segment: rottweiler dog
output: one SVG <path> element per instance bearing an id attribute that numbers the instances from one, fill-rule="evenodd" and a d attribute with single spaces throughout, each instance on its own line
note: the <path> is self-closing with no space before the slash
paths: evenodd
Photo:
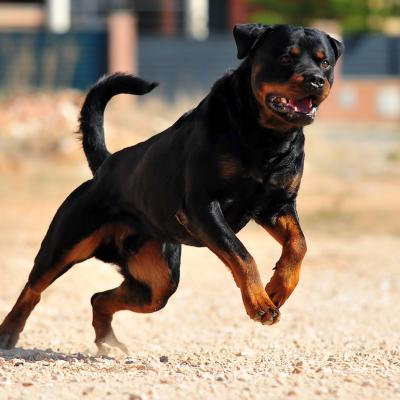
<path id="1" fill-rule="evenodd" d="M 103 113 L 110 98 L 121 93 L 140 95 L 148 93 L 157 85 L 127 74 L 116 74 L 103 78 L 90 89 L 81 111 L 80 120 L 83 148 L 94 177 L 80 186 L 69 195 L 57 211 L 39 250 L 27 283 L 14 306 L 0 326 L 0 348 L 11 348 L 15 345 L 28 317 L 46 288 L 75 264 L 93 257 L 118 266 L 124 278 L 119 287 L 93 295 L 91 300 L 96 343 L 101 352 L 109 345 L 128 350 L 116 337 L 111 326 L 113 314 L 120 310 L 148 313 L 160 310 L 178 287 L 180 271 L 181 245 L 204 246 L 214 252 L 229 269 L 241 294 L 246 312 L 250 318 L 266 325 L 272 325 L 280 320 L 279 309 L 292 293 L 299 280 L 301 263 L 306 252 L 306 243 L 296 211 L 296 199 L 303 171 L 304 153 L 303 126 L 313 123 L 318 107 L 327 97 L 333 82 L 334 67 L 343 50 L 343 44 L 318 29 L 281 25 L 242 24 L 234 27 L 238 58 L 243 60 L 239 67 L 219 79 L 198 106 L 181 117 L 169 128 L 145 141 L 112 154 L 106 149 L 103 127 Z M 282 253 L 268 284 L 264 287 L 255 261 L 235 234 L 253 219 L 282 245 Z"/>

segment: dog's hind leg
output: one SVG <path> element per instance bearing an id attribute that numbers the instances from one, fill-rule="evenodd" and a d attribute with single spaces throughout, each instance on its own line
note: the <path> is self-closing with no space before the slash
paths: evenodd
<path id="1" fill-rule="evenodd" d="M 91 257 L 108 232 L 106 226 L 101 226 L 101 223 L 90 210 L 87 193 L 90 188 L 91 182 L 89 181 L 80 186 L 66 199 L 57 212 L 42 243 L 27 282 L 15 304 L 0 326 L 0 348 L 11 348 L 15 346 L 29 316 L 34 308 L 40 300 L 41 294 L 50 284 L 63 274 L 73 265 Z"/>
<path id="2" fill-rule="evenodd" d="M 107 352 L 107 345 L 119 348 L 127 354 L 127 347 L 117 340 L 111 325 L 114 312 L 122 310 L 128 310 L 141 313 L 149 313 L 157 311 L 165 306 L 169 298 L 176 291 L 179 281 L 179 275 L 181 248 L 180 244 L 163 243 L 153 240 L 148 240 L 139 248 L 135 254 L 127 257 L 122 267 L 125 279 L 119 287 L 93 295 L 92 299 L 93 315 L 93 325 L 96 335 L 95 342 L 98 347 L 99 355 Z"/>

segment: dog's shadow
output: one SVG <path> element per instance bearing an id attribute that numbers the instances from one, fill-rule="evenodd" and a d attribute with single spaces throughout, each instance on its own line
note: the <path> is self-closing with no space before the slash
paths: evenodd
<path id="1" fill-rule="evenodd" d="M 68 354 L 60 352 L 54 351 L 52 349 L 42 350 L 34 348 L 34 349 L 13 348 L 9 350 L 5 349 L 0 349 L 0 357 L 6 361 L 13 360 L 17 363 L 23 360 L 27 362 L 50 361 L 58 361 L 60 360 L 68 362 L 78 361 L 83 362 L 94 362 L 106 359 L 113 360 L 115 359 L 104 355 L 98 356 L 82 353 L 78 353 Z"/>

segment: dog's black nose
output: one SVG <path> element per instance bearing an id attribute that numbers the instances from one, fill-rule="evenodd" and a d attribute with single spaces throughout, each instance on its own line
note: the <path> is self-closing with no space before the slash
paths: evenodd
<path id="1" fill-rule="evenodd" d="M 312 89 L 316 89 L 319 90 L 323 88 L 325 82 L 323 76 L 319 74 L 314 74 L 316 73 L 308 75 L 305 77 L 306 82 Z"/>

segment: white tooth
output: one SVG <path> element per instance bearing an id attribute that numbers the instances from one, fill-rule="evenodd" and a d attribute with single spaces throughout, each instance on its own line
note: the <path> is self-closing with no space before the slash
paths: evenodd
<path id="1" fill-rule="evenodd" d="M 314 106 L 308 114 L 309 115 L 314 116 L 316 113 L 317 109 L 318 108 Z"/>
<path id="2" fill-rule="evenodd" d="M 281 100 L 282 103 L 286 104 L 287 103 L 287 99 L 284 97 L 282 97 Z"/>

